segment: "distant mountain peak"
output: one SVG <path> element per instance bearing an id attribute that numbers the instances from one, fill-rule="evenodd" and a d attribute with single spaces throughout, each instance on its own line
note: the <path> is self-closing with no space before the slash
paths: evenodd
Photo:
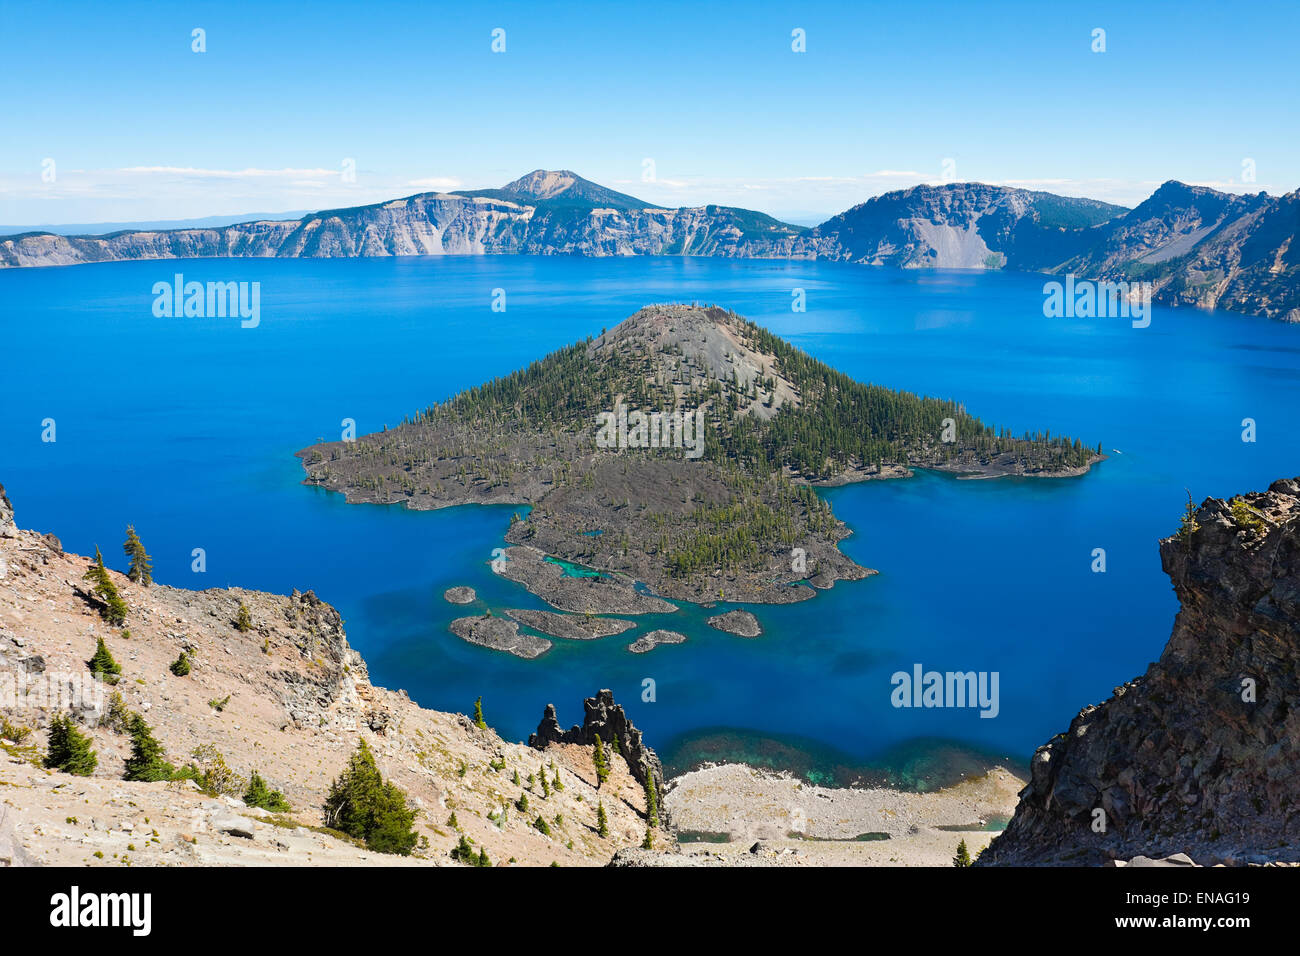
<path id="1" fill-rule="evenodd" d="M 656 208 L 656 205 L 607 188 L 584 178 L 569 170 L 556 170 L 536 169 L 501 188 L 499 193 L 534 202 L 550 201 L 591 206 L 604 206 L 621 209 Z"/>
<path id="2" fill-rule="evenodd" d="M 596 185 L 568 170 L 552 171 L 538 168 L 502 187 L 502 191 L 514 193 L 537 199 L 550 199 L 569 190 L 576 184 L 581 183 L 589 185 Z"/>

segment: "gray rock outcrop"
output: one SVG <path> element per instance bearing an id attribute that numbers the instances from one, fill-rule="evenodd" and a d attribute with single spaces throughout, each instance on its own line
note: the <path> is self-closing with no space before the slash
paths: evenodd
<path id="1" fill-rule="evenodd" d="M 1109 859 L 1164 858 L 1183 852 L 1198 863 L 1300 861 L 1300 707 L 1300 495 L 1300 481 L 1280 479 L 1265 492 L 1242 495 L 1230 501 L 1207 498 L 1181 532 L 1160 542 L 1161 559 L 1182 605 L 1162 656 L 1141 677 L 1117 688 L 1111 699 L 1080 711 L 1069 727 L 1034 753 L 1031 777 L 1009 826 L 980 857 L 977 864 L 1100 863 Z"/>
<path id="2" fill-rule="evenodd" d="M 644 744 L 642 734 L 627 717 L 622 706 L 614 702 L 612 691 L 602 688 L 595 697 L 584 699 L 584 720 L 582 725 L 575 725 L 567 731 L 561 730 L 554 704 L 548 704 L 537 730 L 529 739 L 529 745 L 540 750 L 552 743 L 593 746 L 598 735 L 608 747 L 616 741 L 633 777 L 644 786 L 647 779 L 653 778 L 657 793 L 663 796 L 664 786 L 662 765 L 654 750 Z"/>

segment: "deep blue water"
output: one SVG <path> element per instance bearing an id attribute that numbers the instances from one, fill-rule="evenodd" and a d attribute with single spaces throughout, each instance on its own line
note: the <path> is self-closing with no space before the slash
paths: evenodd
<path id="1" fill-rule="evenodd" d="M 405 689 L 423 705 L 466 712 L 481 693 L 488 719 L 509 738 L 524 738 L 551 701 L 566 724 L 581 719 L 581 698 L 609 686 L 661 752 L 710 734 L 745 753 L 747 735 L 794 737 L 803 749 L 835 748 L 824 760 L 875 761 L 897 768 L 939 740 L 1017 761 L 1158 656 L 1177 605 L 1159 565 L 1156 540 L 1174 530 L 1186 496 L 1233 495 L 1300 472 L 1300 329 L 1260 319 L 1157 308 L 1150 328 L 1134 330 L 1126 320 L 1043 318 L 1041 277 L 885 270 L 838 264 L 661 259 L 482 258 L 347 260 L 211 260 L 0 271 L 3 407 L 0 411 L 0 474 L 23 526 L 54 532 L 77 553 L 99 547 L 120 568 L 124 525 L 134 523 L 153 555 L 158 581 L 184 587 L 310 588 L 340 608 L 376 682 Z M 636 657 L 624 649 L 637 632 L 598 642 L 562 642 L 531 663 L 459 642 L 445 627 L 460 611 L 440 598 L 446 586 L 472 584 L 487 607 L 544 606 L 487 567 L 513 509 L 468 507 L 431 513 L 344 504 L 340 497 L 302 486 L 294 450 L 338 434 L 348 416 L 362 433 L 619 321 L 644 303 L 692 300 L 732 307 L 858 379 L 961 400 L 988 423 L 1071 434 L 1120 452 L 1080 479 L 967 481 L 931 474 L 834 490 L 827 495 L 854 532 L 844 551 L 881 573 L 796 606 L 755 609 L 767 634 L 748 641 L 707 629 L 697 607 L 645 622 L 686 631 L 690 641 Z M 1002 712 L 984 720 L 973 710 L 892 708 L 889 675 L 918 663 L 937 670 L 999 671 Z M 242 330 L 237 319 L 155 319 L 151 286 L 180 270 L 188 279 L 261 281 L 261 326 Z M 807 289 L 808 312 L 791 313 L 791 288 Z M 207 574 L 189 570 L 194 547 L 207 549 Z M 1091 550 L 1106 548 L 1108 572 L 1091 573 Z M 1257 419 L 1258 442 L 1239 440 L 1244 417 Z M 42 419 L 56 419 L 57 442 L 41 442 Z M 492 289 L 506 289 L 507 311 L 491 312 Z M 645 677 L 658 683 L 655 703 L 639 699 Z"/>

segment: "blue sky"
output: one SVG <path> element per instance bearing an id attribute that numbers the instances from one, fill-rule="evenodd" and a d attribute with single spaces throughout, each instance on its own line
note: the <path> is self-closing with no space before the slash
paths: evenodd
<path id="1" fill-rule="evenodd" d="M 29 3 L 0 0 L 0 56 L 7 88 L 0 102 L 0 223 L 23 224 L 162 219 L 347 206 L 423 191 L 500 185 L 534 168 L 564 168 L 663 205 L 730 202 L 800 221 L 816 221 L 888 189 L 951 178 L 1012 184 L 1133 204 L 1169 178 L 1238 191 L 1288 192 L 1300 186 L 1300 84 L 1295 43 L 1300 33 L 1300 3 L 976 3 L 965 2 L 529 4 L 349 3 Z M 206 30 L 206 53 L 191 52 L 193 28 Z M 807 52 L 792 52 L 791 30 L 805 30 Z M 505 29 L 506 52 L 492 53 L 492 29 Z M 1096 28 L 1105 30 L 1105 53 L 1091 51 Z M 1255 180 L 1243 182 L 1243 161 L 1254 160 Z M 355 182 L 341 174 L 347 159 L 355 161 Z"/>

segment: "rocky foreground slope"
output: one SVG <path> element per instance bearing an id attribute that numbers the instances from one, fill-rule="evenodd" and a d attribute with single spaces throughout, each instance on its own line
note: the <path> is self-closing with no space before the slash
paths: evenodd
<path id="1" fill-rule="evenodd" d="M 383 203 L 314 213 L 298 220 L 245 222 L 224 227 L 125 231 L 103 236 L 72 237 L 37 232 L 0 238 L 0 268 L 123 260 L 228 257 L 327 257 L 508 254 L 608 256 L 637 255 L 699 255 L 748 258 L 820 258 L 908 268 L 1010 269 L 1151 284 L 1156 302 L 1216 308 L 1300 322 L 1300 190 L 1281 197 L 1230 194 L 1170 181 L 1132 211 L 1098 201 L 979 183 L 923 185 L 876 196 L 808 230 L 755 211 L 715 205 L 669 209 L 602 187 L 568 171 L 537 170 L 499 189 L 420 194 Z"/>
<path id="2" fill-rule="evenodd" d="M 497 865 L 604 865 L 621 846 L 641 845 L 646 829 L 644 789 L 620 755 L 610 753 L 611 776 L 598 790 L 592 747 L 563 741 L 538 749 L 505 740 L 465 716 L 422 709 L 401 692 L 374 686 L 361 656 L 349 647 L 338 612 L 308 592 L 282 596 L 238 589 L 189 590 L 136 584 L 114 571 L 109 574 L 130 608 L 124 629 L 106 625 L 87 596 L 87 558 L 64 553 L 54 537 L 17 529 L 10 504 L 0 487 L 0 718 L 0 864 L 140 865 L 453 865 L 449 853 L 463 833 Z M 361 739 L 368 742 L 384 775 L 406 792 L 421 842 L 411 858 L 373 853 L 321 826 L 323 798 Z M 204 795 L 190 781 L 146 783 L 121 780 L 130 740 L 104 723 L 114 690 L 129 710 L 143 715 L 177 767 L 191 760 L 194 750 L 209 744 L 244 779 L 254 770 L 286 796 L 292 809 L 283 815 L 248 808 L 237 795 Z M 98 767 L 86 778 L 40 767 L 52 716 L 70 711 L 98 754 Z M 120 681 L 97 698 L 86 665 L 101 637 L 121 666 Z M 185 650 L 192 670 L 181 678 L 168 669 Z M 527 782 L 542 770 L 564 790 Z M 598 835 L 598 804 L 608 815 L 609 836 Z M 249 609 L 250 630 L 235 628 L 241 604 Z M 637 774 L 658 762 L 637 750 Z M 626 735 L 641 735 L 623 719 L 618 727 Z M 518 811 L 516 801 L 527 794 L 528 812 Z M 549 836 L 536 826 L 538 816 L 548 822 Z M 601 700 L 612 717 L 616 705 Z"/>
<path id="3" fill-rule="evenodd" d="M 1111 699 L 1081 711 L 1066 730 L 1038 750 L 1032 761 L 1032 778 L 1005 833 L 980 857 L 978 864 L 1094 863 L 1135 856 L 1164 857 L 1183 852 L 1198 863 L 1300 861 L 1300 555 L 1300 480 L 1279 480 L 1266 491 L 1227 501 L 1208 498 L 1177 534 L 1160 542 L 1161 559 L 1181 603 L 1171 638 L 1159 660 L 1142 677 L 1118 687 Z"/>

